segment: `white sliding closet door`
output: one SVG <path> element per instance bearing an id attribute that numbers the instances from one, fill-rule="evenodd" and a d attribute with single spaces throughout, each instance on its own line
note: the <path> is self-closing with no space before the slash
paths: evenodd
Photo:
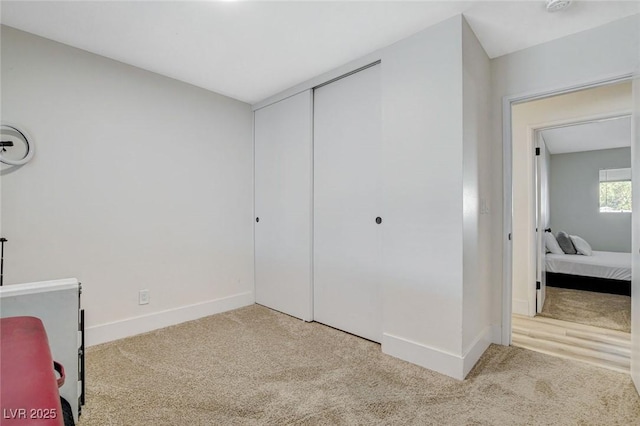
<path id="1" fill-rule="evenodd" d="M 308 321 L 313 320 L 312 305 L 312 154 L 312 94 L 310 90 L 255 111 L 255 136 L 255 290 L 256 302 L 265 306 Z"/>
<path id="2" fill-rule="evenodd" d="M 380 66 L 376 65 L 316 89 L 314 95 L 314 320 L 377 342 L 382 339 L 381 320 L 382 313 L 379 281 L 382 224 L 376 223 L 376 218 L 382 215 L 379 204 L 380 192 L 381 106 L 380 81 Z"/>

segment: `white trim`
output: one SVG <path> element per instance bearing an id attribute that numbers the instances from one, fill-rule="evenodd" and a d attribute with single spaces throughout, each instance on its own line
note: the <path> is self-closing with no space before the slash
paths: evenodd
<path id="1" fill-rule="evenodd" d="M 460 380 L 464 378 L 462 374 L 462 357 L 453 353 L 430 347 L 420 343 L 386 333 L 383 333 L 382 346 L 382 352 L 389 355 L 403 360 Z"/>
<path id="2" fill-rule="evenodd" d="M 627 73 L 612 75 L 566 87 L 556 87 L 541 91 L 535 91 L 512 95 L 506 95 L 502 97 L 502 125 L 503 147 L 503 258 L 502 328 L 501 339 L 502 345 L 511 345 L 512 285 L 512 244 L 508 237 L 512 230 L 512 149 L 511 108 L 514 104 L 531 101 L 557 95 L 575 92 L 581 90 L 598 87 L 631 80 L 634 75 Z"/>
<path id="3" fill-rule="evenodd" d="M 633 382 L 637 392 L 640 393 L 640 333 L 637 328 L 640 323 L 640 312 L 639 308 L 640 296 L 640 256 L 637 254 L 640 249 L 640 222 L 638 214 L 633 214 L 632 219 L 632 314 L 631 329 L 632 327 L 631 345 L 631 366 L 630 370 L 632 382 Z M 632 161 L 631 165 L 632 169 L 632 209 L 640 212 L 640 173 L 636 173 L 640 168 L 640 62 L 637 62 L 636 73 L 632 82 L 632 100 L 634 108 L 634 112 L 632 120 L 632 136 L 631 155 Z"/>
<path id="4" fill-rule="evenodd" d="M 0 298 L 12 297 L 54 291 L 58 291 L 72 289 L 78 289 L 80 285 L 77 279 L 73 278 L 67 278 L 69 279 L 64 279 L 18 284 L 14 284 L 0 287 Z"/>
<path id="5" fill-rule="evenodd" d="M 628 118 L 632 116 L 632 111 L 627 109 L 623 110 L 591 115 L 583 116 L 576 118 L 571 118 L 560 120 L 556 120 L 549 122 L 545 122 L 533 124 L 527 126 L 528 131 L 537 132 L 541 132 L 547 130 L 574 126 L 583 124 L 596 123 L 610 120 L 614 120 L 624 118 Z"/>
<path id="6" fill-rule="evenodd" d="M 305 91 L 310 90 L 318 86 L 349 73 L 378 61 L 382 60 L 383 51 L 387 48 L 381 48 L 372 53 L 366 55 L 355 60 L 349 62 L 322 74 L 314 77 L 288 89 L 253 104 L 251 108 L 255 111 L 264 107 L 280 101 Z"/>
<path id="7" fill-rule="evenodd" d="M 311 116 L 310 121 L 311 125 L 309 130 L 310 132 L 311 147 L 309 160 L 310 164 L 310 189 L 309 193 L 310 213 L 309 231 L 310 235 L 310 249 L 309 253 L 310 257 L 310 262 L 309 279 L 310 287 L 308 304 L 309 308 L 307 312 L 309 313 L 309 317 L 303 319 L 306 321 L 311 323 L 314 319 L 314 247 L 314 194 L 315 184 L 314 157 L 315 153 L 314 136 L 314 107 L 315 91 L 310 88 L 310 112 Z"/>
<path id="8" fill-rule="evenodd" d="M 507 346 L 511 345 L 512 284 L 512 238 L 510 238 L 512 230 L 512 154 L 511 111 L 512 99 L 505 96 L 502 101 L 503 129 L 503 242 L 503 267 L 502 330 L 501 343 Z"/>
<path id="9" fill-rule="evenodd" d="M 533 315 L 530 315 L 529 304 L 528 300 L 518 299 L 514 299 L 516 300 L 513 300 L 512 308 L 513 312 L 511 313 L 529 317 Z M 511 331 L 508 332 L 511 333 Z"/>
<path id="10" fill-rule="evenodd" d="M 533 274 L 528 269 L 528 290 L 530 303 L 529 304 L 529 312 L 528 316 L 532 317 L 536 315 L 537 306 L 536 302 L 537 298 L 537 291 L 536 287 L 537 281 L 537 260 L 538 252 L 536 230 L 538 226 L 537 219 L 538 214 L 537 209 L 537 171 L 537 157 L 534 150 L 539 147 L 535 132 L 529 125 L 526 129 L 527 135 L 527 155 L 530 165 L 532 174 L 528 177 L 530 178 L 528 191 L 529 205 L 532 206 L 532 210 L 528 228 L 528 232 L 531 243 L 528 264 L 533 266 Z"/>
<path id="11" fill-rule="evenodd" d="M 466 377 L 487 349 L 491 343 L 495 342 L 493 338 L 496 335 L 495 326 L 487 326 L 470 346 L 463 356 L 462 363 L 463 361 L 463 377 Z"/>
<path id="12" fill-rule="evenodd" d="M 454 378 L 459 380 L 463 380 L 499 333 L 497 326 L 491 326 L 485 328 L 481 334 L 474 341 L 464 355 L 459 355 L 443 350 L 427 346 L 427 345 L 387 333 L 383 333 L 382 344 L 382 352 L 389 355 L 420 366 Z"/>
<path id="13" fill-rule="evenodd" d="M 587 89 L 599 87 L 630 81 L 632 78 L 632 73 L 624 73 L 622 74 L 618 74 L 605 76 L 600 79 L 586 81 L 570 86 L 557 86 L 547 90 L 526 92 L 516 95 L 508 95 L 503 97 L 503 100 L 508 100 L 510 104 L 515 104 L 522 103 L 575 92 Z"/>
<path id="14" fill-rule="evenodd" d="M 235 295 L 171 309 L 131 318 L 89 327 L 85 331 L 85 346 L 91 346 L 131 336 L 155 330 L 188 321 L 247 306 L 254 304 L 254 292 L 243 292 Z"/>
<path id="15" fill-rule="evenodd" d="M 252 166 L 252 182 L 253 186 L 252 191 L 252 209 L 253 207 L 252 223 L 253 227 L 252 240 L 253 268 L 253 286 L 254 304 L 255 302 L 255 295 L 257 291 L 256 257 L 256 220 L 257 216 L 256 205 L 256 142 L 255 144 L 256 136 L 255 128 L 256 114 L 254 110 L 252 113 L 252 157 L 253 162 Z"/>

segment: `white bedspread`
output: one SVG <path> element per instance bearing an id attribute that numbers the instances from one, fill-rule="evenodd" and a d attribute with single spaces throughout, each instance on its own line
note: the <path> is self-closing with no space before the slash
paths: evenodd
<path id="1" fill-rule="evenodd" d="M 546 267 L 546 271 L 550 272 L 603 278 L 610 279 L 631 281 L 631 253 L 622 253 L 612 252 L 594 251 L 592 256 L 577 255 L 557 254 L 547 253 L 545 259 Z"/>

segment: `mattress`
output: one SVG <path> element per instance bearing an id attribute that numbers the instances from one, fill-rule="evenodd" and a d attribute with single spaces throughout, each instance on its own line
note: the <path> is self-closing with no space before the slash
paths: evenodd
<path id="1" fill-rule="evenodd" d="M 609 279 L 631 281 L 631 253 L 606 252 L 602 251 L 594 251 L 592 256 L 547 253 L 545 257 L 546 271 L 549 272 Z"/>

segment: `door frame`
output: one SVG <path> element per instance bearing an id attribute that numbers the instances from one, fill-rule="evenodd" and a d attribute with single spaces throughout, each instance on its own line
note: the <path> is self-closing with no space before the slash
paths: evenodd
<path id="1" fill-rule="evenodd" d="M 543 257 L 545 249 L 546 223 L 543 223 L 543 218 L 548 221 L 548 217 L 543 213 L 542 204 L 542 197 L 543 187 L 541 182 L 543 178 L 542 171 L 542 163 L 547 171 L 550 165 L 545 163 L 541 157 L 544 155 L 546 160 L 547 147 L 542 134 L 543 129 L 529 129 L 530 138 L 535 151 L 534 158 L 534 194 L 535 200 L 534 207 L 535 211 L 533 216 L 535 219 L 535 248 L 533 251 L 535 254 L 535 266 L 536 270 L 534 287 L 535 291 L 534 316 L 542 311 L 545 299 L 545 289 L 546 285 L 545 268 Z M 549 195 L 547 191 L 547 204 L 549 201 Z M 549 188 L 548 180 L 545 188 Z M 541 287 L 538 290 L 538 281 Z"/>
<path id="2" fill-rule="evenodd" d="M 618 119 L 632 116 L 632 110 L 621 110 L 610 112 L 583 116 L 578 118 L 574 118 L 544 122 L 528 125 L 527 130 L 529 143 L 528 152 L 533 153 L 538 146 L 538 139 L 543 131 L 547 130 L 554 129 Z M 534 279 L 529 284 L 528 291 L 534 301 L 537 297 L 536 280 Z M 536 161 L 538 161 L 536 154 L 530 154 L 531 158 L 535 165 L 533 169 L 534 175 L 538 173 Z M 534 316 L 538 313 L 535 304 L 530 303 L 530 316 Z M 536 184 L 537 177 L 533 179 L 534 185 L 532 189 L 534 197 L 537 199 L 537 192 L 539 189 Z M 537 236 L 533 242 L 534 246 L 533 252 L 537 257 L 540 253 L 537 244 Z M 537 202 L 533 202 L 534 213 L 533 218 L 538 214 L 537 209 L 538 209 Z M 533 231 L 541 229 L 536 219 Z M 544 277 L 541 281 L 541 286 L 544 287 Z M 536 261 L 536 269 L 540 266 Z M 544 246 L 544 239 L 541 244 Z M 536 270 L 536 278 L 538 271 Z"/>
<path id="3" fill-rule="evenodd" d="M 511 238 L 512 234 L 512 209 L 513 205 L 512 188 L 513 171 L 512 166 L 512 106 L 517 104 L 550 97 L 623 82 L 633 81 L 633 73 L 626 73 L 621 75 L 611 76 L 572 86 L 563 86 L 534 91 L 513 95 L 506 95 L 502 99 L 503 185 L 503 241 L 502 248 L 503 254 L 502 307 L 502 320 L 501 343 L 507 346 L 511 345 L 512 323 L 511 319 L 512 311 L 512 267 L 513 247 Z"/>

